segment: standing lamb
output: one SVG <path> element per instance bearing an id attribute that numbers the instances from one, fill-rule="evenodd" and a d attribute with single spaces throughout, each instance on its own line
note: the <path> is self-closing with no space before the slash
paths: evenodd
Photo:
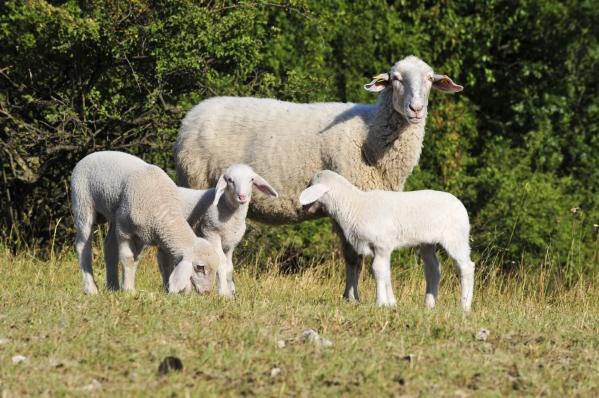
<path id="1" fill-rule="evenodd" d="M 409 56 L 395 64 L 389 72 L 376 76 L 372 82 L 364 86 L 367 91 L 380 92 L 377 104 L 327 103 L 297 104 L 270 99 L 227 97 L 217 97 L 203 101 L 190 110 L 182 122 L 175 147 L 178 185 L 200 188 L 213 185 L 227 165 L 236 162 L 246 163 L 273 184 L 283 190 L 282 196 L 275 203 L 258 198 L 252 202 L 249 214 L 250 218 L 271 224 L 292 223 L 322 216 L 321 214 L 309 216 L 302 210 L 297 198 L 317 170 L 329 169 L 339 172 L 362 189 L 384 189 L 400 191 L 419 159 L 424 135 L 429 92 L 432 87 L 444 92 L 455 93 L 464 89 L 446 76 L 434 73 L 431 67 L 417 57 Z M 358 300 L 357 283 L 361 268 L 361 258 L 342 237 L 344 258 L 346 262 L 346 286 L 344 296 L 351 300 Z"/>
<path id="2" fill-rule="evenodd" d="M 361 191 L 340 175 L 327 169 L 315 174 L 310 186 L 301 193 L 299 200 L 310 214 L 322 209 L 338 223 L 346 239 L 359 254 L 374 256 L 372 267 L 376 282 L 377 292 L 377 306 L 392 306 L 397 303 L 392 290 L 390 271 L 390 258 L 393 250 L 403 247 L 419 246 L 424 262 L 426 282 L 425 305 L 433 309 L 437 298 L 440 278 L 440 267 L 435 255 L 434 244 L 440 244 L 456 262 L 461 281 L 461 303 L 464 310 L 469 311 L 471 307 L 474 278 L 474 264 L 470 258 L 469 235 L 470 226 L 466 209 L 458 199 L 449 193 L 429 190 L 406 192 L 393 192 L 376 190 L 368 191 Z"/>
<path id="3" fill-rule="evenodd" d="M 246 230 L 246 217 L 252 194 L 252 186 L 272 197 L 277 197 L 278 193 L 272 188 L 266 180 L 252 170 L 249 166 L 242 164 L 235 164 L 226 169 L 224 173 L 219 178 L 215 188 L 204 190 L 197 190 L 178 187 L 179 200 L 182 205 L 183 214 L 197 235 L 205 238 L 212 244 L 220 258 L 218 273 L 218 293 L 231 298 L 235 292 L 235 286 L 233 280 L 233 264 L 232 259 L 234 250 L 241 240 Z M 174 266 L 174 259 L 160 248 L 157 255 L 159 265 L 164 274 Z"/>
<path id="4" fill-rule="evenodd" d="M 105 151 L 90 154 L 77 163 L 71 177 L 72 210 L 76 231 L 75 245 L 83 278 L 84 292 L 94 295 L 98 290 L 93 277 L 92 254 L 93 224 L 108 222 L 109 228 L 104 244 L 107 285 L 109 289 L 116 290 L 119 286 L 117 265 L 120 260 L 123 275 L 122 288 L 133 292 L 136 268 L 144 245 L 155 245 L 176 259 L 178 264 L 172 273 L 162 274 L 164 284 L 170 292 L 189 291 L 193 288 L 200 293 L 209 291 L 213 285 L 215 271 L 218 264 L 218 256 L 209 242 L 195 235 L 182 213 L 176 185 L 161 168 L 149 164 L 134 156 L 122 152 Z"/>

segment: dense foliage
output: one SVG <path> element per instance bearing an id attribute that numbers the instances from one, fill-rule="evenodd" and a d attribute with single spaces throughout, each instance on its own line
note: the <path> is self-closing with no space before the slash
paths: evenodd
<path id="1" fill-rule="evenodd" d="M 526 0 L 516 3 L 507 0 L 422 2 L 418 1 L 332 1 L 294 0 L 282 3 L 178 0 L 70 1 L 10 1 L 0 4 L 0 148 L 2 168 L 0 214 L 6 238 L 13 242 L 69 241 L 71 222 L 68 209 L 68 176 L 75 162 L 89 152 L 107 148 L 129 151 L 172 171 L 172 146 L 180 119 L 194 103 L 214 95 L 255 95 L 297 101 L 375 101 L 361 86 L 373 75 L 385 71 L 401 57 L 413 53 L 466 87 L 462 95 L 433 94 L 421 164 L 407 184 L 409 189 L 428 187 L 451 191 L 464 200 L 472 217 L 474 247 L 479 256 L 498 258 L 505 266 L 525 259 L 528 266 L 575 264 L 579 269 L 597 265 L 599 209 L 599 124 L 598 68 L 599 9 L 593 1 Z M 287 256 L 312 255 L 328 252 L 333 240 L 325 221 L 280 228 L 253 227 L 252 236 L 267 245 L 266 250 L 286 248 Z"/>

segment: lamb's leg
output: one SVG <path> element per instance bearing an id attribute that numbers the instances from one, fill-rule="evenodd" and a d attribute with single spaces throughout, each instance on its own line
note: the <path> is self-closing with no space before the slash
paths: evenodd
<path id="1" fill-rule="evenodd" d="M 75 243 L 75 247 L 78 257 L 80 268 L 82 275 L 84 290 L 85 293 L 91 294 L 95 294 L 99 291 L 93 277 L 92 258 L 92 237 L 93 219 L 90 219 L 85 222 L 80 221 L 77 223 L 77 227 Z"/>
<path id="2" fill-rule="evenodd" d="M 460 275 L 461 289 L 461 303 L 463 310 L 467 312 L 470 311 L 473 296 L 474 282 L 474 273 L 475 265 L 470 258 L 470 248 L 468 242 L 468 238 L 467 236 L 458 241 L 446 243 L 444 246 L 449 255 L 454 259 Z"/>
<path id="3" fill-rule="evenodd" d="M 390 259 L 390 251 L 378 249 L 380 250 L 375 250 L 375 254 L 372 267 L 376 283 L 376 297 L 377 295 L 376 304 L 379 306 L 396 306 L 396 300 L 393 293 L 391 280 Z"/>
<path id="4" fill-rule="evenodd" d="M 229 250 L 225 252 L 226 260 L 226 277 L 230 292 L 234 295 L 235 295 L 235 286 L 233 277 L 233 273 L 234 271 L 232 257 L 233 259 L 233 248 L 230 248 Z"/>
<path id="5" fill-rule="evenodd" d="M 122 282 L 122 287 L 124 290 L 133 292 L 135 289 L 135 275 L 139 260 L 139 255 L 141 251 L 141 247 L 132 239 L 120 239 L 119 244 L 119 259 L 121 264 L 123 277 Z"/>
<path id="6" fill-rule="evenodd" d="M 165 252 L 161 249 L 158 249 L 157 254 L 157 260 L 159 268 L 163 281 L 163 285 L 164 289 L 168 292 L 169 282 L 169 278 L 174 268 L 174 264 L 172 263 L 172 259 L 170 255 Z"/>
<path id="7" fill-rule="evenodd" d="M 106 272 L 107 288 L 110 290 L 119 290 L 118 271 L 119 254 L 118 243 L 115 227 L 110 225 L 104 241 L 104 254 L 106 266 Z"/>
<path id="8" fill-rule="evenodd" d="M 463 310 L 467 312 L 470 311 L 472 302 L 474 285 L 474 274 L 475 264 L 470 260 L 469 256 L 456 259 L 458 269 L 460 274 L 461 290 L 461 303 Z"/>
<path id="9" fill-rule="evenodd" d="M 227 261 L 227 257 L 223 251 L 220 236 L 215 234 L 213 235 L 207 235 L 206 238 L 213 246 L 213 247 L 219 256 L 219 266 L 217 270 L 217 274 L 218 294 L 225 297 L 232 298 L 234 293 L 231 291 L 227 277 L 227 272 L 228 268 Z"/>
<path id="10" fill-rule="evenodd" d="M 337 223 L 333 222 L 333 230 L 338 235 L 341 240 L 342 248 L 342 253 L 344 258 L 346 271 L 346 284 L 343 296 L 346 299 L 351 302 L 355 302 L 359 301 L 358 284 L 362 266 L 362 257 L 354 250 L 352 246 L 345 238 L 341 229 Z"/>
<path id="11" fill-rule="evenodd" d="M 424 262 L 424 269 L 426 281 L 426 285 L 425 304 L 427 308 L 434 308 L 438 295 L 439 285 L 441 273 L 439 263 L 435 255 L 435 248 L 434 244 L 422 244 L 420 247 L 420 252 Z"/>

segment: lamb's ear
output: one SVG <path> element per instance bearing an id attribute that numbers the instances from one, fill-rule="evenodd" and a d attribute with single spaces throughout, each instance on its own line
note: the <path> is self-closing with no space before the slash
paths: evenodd
<path id="1" fill-rule="evenodd" d="M 459 92 L 463 90 L 463 86 L 457 84 L 452 81 L 452 79 L 445 75 L 433 74 L 433 82 L 432 86 L 437 89 L 444 92 L 453 93 Z"/>
<path id="2" fill-rule="evenodd" d="M 179 262 L 172 272 L 169 278 L 169 293 L 176 293 L 180 292 L 184 290 L 190 285 L 191 281 L 190 279 L 193 272 L 193 266 L 191 262 L 183 260 Z"/>
<path id="3" fill-rule="evenodd" d="M 313 203 L 323 196 L 329 189 L 326 185 L 319 183 L 311 186 L 304 190 L 300 195 L 299 200 L 301 205 L 307 205 Z"/>
<path id="4" fill-rule="evenodd" d="M 215 195 L 213 203 L 215 205 L 217 205 L 226 188 L 227 188 L 227 182 L 224 175 L 221 175 L 216 185 L 215 190 Z"/>
<path id="5" fill-rule="evenodd" d="M 364 89 L 371 92 L 379 92 L 381 91 L 390 84 L 390 78 L 388 73 L 383 73 L 373 77 L 372 81 L 364 86 Z"/>
<path id="6" fill-rule="evenodd" d="M 273 197 L 278 197 L 278 193 L 274 189 L 264 178 L 257 174 L 254 175 L 253 183 L 256 187 L 259 190 L 263 193 Z"/>

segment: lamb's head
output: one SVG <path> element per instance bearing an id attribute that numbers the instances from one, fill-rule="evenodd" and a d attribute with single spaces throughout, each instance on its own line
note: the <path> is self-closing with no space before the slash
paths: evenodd
<path id="1" fill-rule="evenodd" d="M 188 254 L 176 265 L 169 278 L 169 292 L 176 293 L 183 291 L 189 293 L 193 290 L 200 294 L 210 292 L 214 283 L 216 273 L 219 263 L 219 257 L 217 253 L 210 243 L 206 240 L 198 237 L 194 241 L 193 246 Z"/>
<path id="2" fill-rule="evenodd" d="M 445 75 L 435 74 L 430 66 L 415 56 L 408 56 L 395 64 L 391 69 L 389 73 L 383 73 L 375 76 L 373 81 L 364 86 L 365 89 L 372 92 L 378 92 L 388 87 L 393 91 L 393 95 L 392 100 L 394 109 L 404 117 L 409 123 L 414 124 L 421 123 L 426 119 L 429 93 L 432 87 L 444 92 L 451 93 L 462 91 L 463 87 L 454 83 L 451 78 Z"/>
<path id="3" fill-rule="evenodd" d="M 340 187 L 353 187 L 350 182 L 340 175 L 330 170 L 321 170 L 315 174 L 310 183 L 310 186 L 300 193 L 299 200 L 305 211 L 310 214 L 314 214 L 322 209 L 327 213 L 331 204 L 329 195 L 325 194 Z"/>
<path id="4" fill-rule="evenodd" d="M 223 195 L 229 203 L 235 206 L 247 205 L 251 199 L 252 187 L 254 186 L 263 193 L 276 198 L 278 194 L 265 179 L 256 173 L 250 166 L 243 164 L 234 164 L 225 170 L 225 171 L 220 177 L 217 183 L 214 204 L 218 204 L 220 199 Z"/>

